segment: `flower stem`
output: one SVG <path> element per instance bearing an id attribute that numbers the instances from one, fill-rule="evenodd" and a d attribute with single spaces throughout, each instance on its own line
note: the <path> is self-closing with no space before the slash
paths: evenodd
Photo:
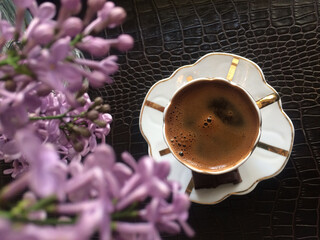
<path id="1" fill-rule="evenodd" d="M 29 120 L 33 121 L 38 120 L 48 120 L 57 119 L 61 119 L 65 117 L 66 117 L 66 113 L 62 114 L 61 114 L 53 116 L 43 116 L 33 117 L 29 117 Z"/>
<path id="2" fill-rule="evenodd" d="M 72 40 L 70 44 L 72 45 L 70 46 L 75 46 L 76 44 L 82 40 L 83 36 L 82 34 L 78 34 L 78 36 L 77 34 L 73 40 Z"/>
<path id="3" fill-rule="evenodd" d="M 4 202 L 8 201 L 11 198 L 15 196 L 20 193 L 27 187 L 30 175 L 30 173 L 28 172 L 9 184 L 4 187 L 0 192 L 0 205 Z"/>
<path id="4" fill-rule="evenodd" d="M 50 196 L 46 198 L 40 199 L 39 201 L 29 208 L 29 211 L 35 211 L 43 209 L 49 206 L 57 201 L 57 197 L 53 195 L 54 196 Z"/>
<path id="5" fill-rule="evenodd" d="M 112 220 L 118 220 L 130 218 L 135 218 L 139 216 L 139 212 L 137 211 L 125 211 L 121 212 L 117 212 L 112 214 Z"/>
<path id="6" fill-rule="evenodd" d="M 29 120 L 33 121 L 40 120 L 47 120 L 58 119 L 62 119 L 66 117 L 73 118 L 77 118 L 82 117 L 84 116 L 86 112 L 82 112 L 81 114 L 70 116 L 66 116 L 69 111 L 65 113 L 53 116 L 43 116 L 33 117 L 29 117 Z"/>
<path id="7" fill-rule="evenodd" d="M 2 217 L 8 219 L 13 222 L 26 223 L 32 223 L 38 225 L 66 225 L 73 224 L 76 222 L 76 218 L 73 218 L 69 220 L 61 220 L 53 218 L 50 218 L 42 220 L 32 220 L 25 217 L 15 216 L 14 216 L 8 212 L 4 211 L 0 211 L 0 217 Z"/>

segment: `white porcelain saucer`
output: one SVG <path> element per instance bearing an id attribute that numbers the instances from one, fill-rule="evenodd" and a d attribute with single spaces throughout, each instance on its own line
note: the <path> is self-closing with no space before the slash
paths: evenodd
<path id="1" fill-rule="evenodd" d="M 193 186 L 191 170 L 180 163 L 170 152 L 163 138 L 163 113 L 164 107 L 168 104 L 176 90 L 188 82 L 200 78 L 211 78 L 215 77 L 230 78 L 236 83 L 245 88 L 253 97 L 256 101 L 270 94 L 277 93 L 271 86 L 266 83 L 262 70 L 253 62 L 245 58 L 233 54 L 225 53 L 210 53 L 199 59 L 196 63 L 179 68 L 168 78 L 162 80 L 153 85 L 147 94 L 143 103 L 140 115 L 140 128 L 141 132 L 149 146 L 149 154 L 158 161 L 165 159 L 169 161 L 171 165 L 171 171 L 168 179 L 177 181 L 181 183 L 182 190 L 190 194 L 190 200 L 197 203 L 206 204 L 215 204 L 225 199 L 229 196 L 235 194 L 241 195 L 251 192 L 260 181 L 273 177 L 281 172 L 288 160 L 292 149 L 294 137 L 294 128 L 292 123 L 282 109 L 281 100 L 273 103 L 261 109 L 262 123 L 262 130 L 260 142 L 250 157 L 243 165 L 239 167 L 239 171 L 242 178 L 242 182 L 238 184 L 225 184 L 221 185 L 216 188 L 195 190 Z"/>

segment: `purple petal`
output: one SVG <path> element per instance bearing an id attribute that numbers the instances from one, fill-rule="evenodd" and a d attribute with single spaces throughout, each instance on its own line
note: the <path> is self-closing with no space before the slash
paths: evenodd
<path id="1" fill-rule="evenodd" d="M 16 6 L 16 7 L 23 8 L 27 8 L 31 6 L 36 1 L 32 0 L 13 0 L 13 1 Z"/>
<path id="2" fill-rule="evenodd" d="M 140 180 L 140 176 L 137 174 L 133 175 L 128 181 L 126 181 L 124 186 L 122 187 L 121 192 L 121 197 L 124 197 L 131 191 L 135 188 Z"/>
<path id="3" fill-rule="evenodd" d="M 170 172 L 170 163 L 167 161 L 163 161 L 155 163 L 156 164 L 155 173 L 156 176 L 161 179 L 166 179 L 168 176 Z"/>
<path id="4" fill-rule="evenodd" d="M 0 31 L 2 36 L 7 40 L 9 40 L 13 38 L 14 31 L 15 31 L 14 27 L 12 27 L 12 25 L 6 21 L 4 20 L 0 20 Z"/>
<path id="5" fill-rule="evenodd" d="M 61 168 L 61 164 L 60 159 L 57 153 L 51 145 L 44 145 L 39 148 L 38 153 L 37 159 L 34 160 L 34 164 L 31 165 L 30 170 L 32 174 L 30 179 L 31 187 L 35 193 L 42 197 L 46 197 L 52 195 L 56 195 L 60 196 L 62 192 L 62 187 L 66 178 L 66 172 Z"/>
<path id="6" fill-rule="evenodd" d="M 162 181 L 156 178 L 153 178 L 152 181 L 151 193 L 150 193 L 152 196 L 164 198 L 168 197 L 169 193 L 170 195 L 170 190 L 167 184 L 166 184 Z"/>
<path id="7" fill-rule="evenodd" d="M 195 234 L 194 230 L 188 225 L 190 224 L 187 224 L 187 222 L 179 220 L 178 220 L 180 225 L 181 225 L 184 231 L 188 237 L 193 237 Z"/>
<path id="8" fill-rule="evenodd" d="M 127 152 L 123 152 L 121 155 L 121 157 L 125 163 L 129 165 L 132 169 L 136 170 L 137 168 L 137 163 L 136 161 L 131 154 Z"/>
<path id="9" fill-rule="evenodd" d="M 120 222 L 116 222 L 115 227 L 116 225 L 116 230 L 121 233 L 132 234 L 144 234 L 151 235 L 154 230 L 154 228 L 152 224 L 148 223 L 134 223 Z"/>
<path id="10" fill-rule="evenodd" d="M 15 140 L 10 140 L 12 141 L 5 142 L 1 147 L 1 151 L 5 154 L 9 155 L 13 155 L 19 153 L 20 151 Z"/>
<path id="11" fill-rule="evenodd" d="M 83 27 L 83 23 L 82 23 L 81 19 L 80 19 L 76 17 L 71 17 L 64 21 L 64 22 L 62 26 L 63 31 L 65 35 L 67 35 L 71 37 L 73 37 L 80 33 Z"/>
<path id="12" fill-rule="evenodd" d="M 82 75 L 70 64 L 64 63 L 60 63 L 55 71 L 59 72 L 60 79 L 64 79 L 64 83 L 65 82 L 67 87 L 71 92 L 75 92 L 81 89 L 82 85 Z"/>
<path id="13" fill-rule="evenodd" d="M 44 23 L 36 26 L 33 30 L 31 34 L 32 39 L 37 43 L 40 44 L 47 44 L 51 42 L 53 40 L 54 36 L 54 25 L 48 23 Z"/>
<path id="14" fill-rule="evenodd" d="M 42 102 L 41 101 L 38 96 L 27 94 L 25 96 L 25 101 L 24 103 L 26 107 L 29 112 L 34 112 L 36 109 L 40 107 Z"/>
<path id="15" fill-rule="evenodd" d="M 111 11 L 115 6 L 116 5 L 112 2 L 109 2 L 109 1 L 105 3 L 100 11 L 98 11 L 97 16 L 98 14 L 98 18 L 102 19 L 102 21 L 106 20 L 108 17 Z"/>
<path id="16" fill-rule="evenodd" d="M 120 51 L 127 51 L 132 48 L 134 42 L 133 38 L 129 35 L 125 34 L 120 35 L 117 39 L 118 40 L 117 47 Z"/>
<path id="17" fill-rule="evenodd" d="M 117 209 L 123 209 L 131 204 L 136 201 L 141 201 L 145 199 L 149 194 L 149 190 L 150 190 L 148 186 L 144 184 L 139 186 L 128 195 L 120 200 L 118 204 L 117 205 Z"/>
<path id="18" fill-rule="evenodd" d="M 59 61 L 63 60 L 67 57 L 69 53 L 71 48 L 70 47 L 70 37 L 66 37 L 58 40 L 53 44 L 50 50 L 51 55 L 52 57 L 55 61 Z"/>
<path id="19" fill-rule="evenodd" d="M 7 137 L 12 138 L 14 134 L 17 130 L 18 129 L 26 125 L 29 119 L 28 114 L 26 110 L 23 105 L 22 105 L 14 107 L 8 108 L 6 112 L 1 114 L 0 115 L 0 121 L 2 126 L 3 132 Z"/>
<path id="20" fill-rule="evenodd" d="M 108 145 L 104 144 L 99 144 L 95 149 L 93 153 L 88 156 L 85 160 L 84 165 L 87 169 L 91 168 L 94 166 L 98 166 L 102 168 L 104 170 L 110 170 L 115 162 L 115 154 L 113 149 Z"/>
<path id="21" fill-rule="evenodd" d="M 148 179 L 152 177 L 154 172 L 154 160 L 147 156 L 143 157 L 139 160 L 138 165 L 137 171 L 141 174 L 143 178 Z"/>
<path id="22" fill-rule="evenodd" d="M 117 199 L 120 195 L 120 187 L 118 182 L 116 178 L 109 172 L 105 172 L 105 177 L 107 181 L 108 185 L 109 188 L 112 194 L 112 197 Z"/>
<path id="23" fill-rule="evenodd" d="M 36 17 L 40 18 L 42 20 L 46 20 L 51 19 L 55 16 L 56 12 L 56 8 L 54 4 L 49 2 L 44 2 L 46 3 L 41 4 L 38 9 Z"/>

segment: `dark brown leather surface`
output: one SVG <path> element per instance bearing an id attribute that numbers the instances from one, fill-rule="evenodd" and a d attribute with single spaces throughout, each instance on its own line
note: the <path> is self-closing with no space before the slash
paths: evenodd
<path id="1" fill-rule="evenodd" d="M 128 13 L 128 19 L 122 27 L 106 32 L 107 37 L 117 36 L 120 32 L 130 33 L 135 39 L 135 48 L 128 53 L 119 55 L 120 72 L 114 76 L 115 83 L 102 89 L 90 92 L 92 96 L 102 96 L 111 105 L 114 120 L 108 140 L 114 147 L 118 154 L 125 150 L 130 151 L 137 158 L 147 153 L 147 144 L 141 135 L 139 129 L 139 113 L 145 95 L 151 86 L 157 81 L 167 77 L 180 66 L 193 63 L 202 56 L 213 51 L 234 53 L 245 57 L 257 63 L 262 69 L 268 82 L 279 92 L 285 111 L 293 121 L 296 135 L 292 154 L 284 170 L 277 176 L 262 182 L 249 194 L 241 196 L 232 196 L 220 203 L 213 206 L 192 204 L 189 221 L 196 232 L 195 239 L 242 239 L 246 240 L 273 239 L 281 240 L 294 239 L 320 239 L 320 62 L 319 22 L 320 2 L 315 0 L 277 0 L 272 1 L 226 0 L 117 0 L 116 3 L 124 7 Z M 163 239 L 178 240 L 188 239 L 182 234 L 177 236 L 163 235 Z M 1 177 L 1 183 L 6 182 L 9 177 Z"/>
<path id="2" fill-rule="evenodd" d="M 119 0 L 115 2 L 128 10 L 128 19 L 122 28 L 107 32 L 110 37 L 123 31 L 132 35 L 135 39 L 135 46 L 133 50 L 120 56 L 121 72 L 114 77 L 116 83 L 92 94 L 98 96 L 102 95 L 111 104 L 114 121 L 111 134 L 108 139 L 118 153 L 127 150 L 131 152 L 137 157 L 147 154 L 147 145 L 139 131 L 139 111 L 145 95 L 150 87 L 160 79 L 168 77 L 178 67 L 192 63 L 205 54 L 213 51 L 234 53 L 245 57 L 257 63 L 262 69 L 268 82 L 279 92 L 285 111 L 293 121 L 296 135 L 292 155 L 284 170 L 276 177 L 259 183 L 252 193 L 242 196 L 232 196 L 217 205 L 208 206 L 193 204 L 190 210 L 190 223 L 197 233 L 194 239 L 282 239 L 320 239 L 320 82 L 319 1 L 311 0 L 286 0 L 272 1 L 222 0 L 218 1 L 202 0 Z M 178 236 L 164 236 L 165 239 L 187 239 L 182 233 Z"/>

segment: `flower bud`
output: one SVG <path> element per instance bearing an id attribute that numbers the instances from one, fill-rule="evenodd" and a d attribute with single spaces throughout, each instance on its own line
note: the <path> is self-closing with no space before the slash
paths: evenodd
<path id="1" fill-rule="evenodd" d="M 41 24 L 34 29 L 32 33 L 32 37 L 35 42 L 39 44 L 47 44 L 51 41 L 53 40 L 54 34 L 54 29 L 52 25 L 44 23 L 45 24 Z"/>
<path id="2" fill-rule="evenodd" d="M 90 84 L 91 87 L 96 88 L 102 87 L 107 81 L 106 82 L 107 76 L 105 74 L 100 71 L 95 71 L 97 70 L 93 71 L 88 76 L 88 80 Z"/>
<path id="3" fill-rule="evenodd" d="M 84 148 L 84 144 L 82 142 L 78 141 L 72 144 L 74 149 L 78 152 L 81 152 Z"/>
<path id="4" fill-rule="evenodd" d="M 101 97 L 97 97 L 97 99 L 96 97 L 93 103 L 90 107 L 92 109 L 97 106 L 102 104 L 103 103 L 103 99 Z"/>
<path id="5" fill-rule="evenodd" d="M 88 8 L 90 8 L 94 11 L 98 11 L 101 10 L 104 5 L 106 1 L 107 0 L 88 0 L 87 3 Z"/>
<path id="6" fill-rule="evenodd" d="M 42 20 L 46 20 L 51 19 L 55 16 L 56 12 L 56 7 L 53 3 L 49 2 L 43 2 L 39 7 L 37 11 L 36 16 Z"/>
<path id="7" fill-rule="evenodd" d="M 13 0 L 14 3 L 16 7 L 22 8 L 24 9 L 30 7 L 32 4 L 33 6 L 34 0 Z"/>
<path id="8" fill-rule="evenodd" d="M 95 120 L 94 122 L 97 126 L 101 128 L 105 128 L 107 124 L 106 122 L 99 120 Z"/>
<path id="9" fill-rule="evenodd" d="M 134 42 L 132 37 L 131 36 L 126 34 L 124 34 L 120 35 L 117 39 L 118 40 L 117 47 L 120 51 L 127 51 L 132 48 Z"/>
<path id="10" fill-rule="evenodd" d="M 5 83 L 5 89 L 12 92 L 16 90 L 16 86 L 17 88 L 16 82 L 11 79 L 10 80 L 6 80 Z"/>
<path id="11" fill-rule="evenodd" d="M 79 49 L 86 51 L 94 56 L 99 57 L 105 56 L 109 51 L 110 49 L 110 42 L 109 40 L 98 37 L 86 36 L 86 37 L 82 39 L 83 40 L 76 45 Z"/>
<path id="12" fill-rule="evenodd" d="M 68 136 L 72 143 L 76 143 L 78 140 L 78 135 L 74 132 L 72 132 L 68 135 L 70 136 Z"/>
<path id="13" fill-rule="evenodd" d="M 99 112 L 96 110 L 92 110 L 88 112 L 86 116 L 89 120 L 93 121 L 99 118 Z"/>
<path id="14" fill-rule="evenodd" d="M 77 98 L 77 102 L 82 106 L 86 106 L 84 105 L 88 102 L 82 97 L 78 97 L 80 98 Z"/>
<path id="15" fill-rule="evenodd" d="M 61 6 L 65 8 L 71 12 L 71 14 L 76 14 L 80 12 L 82 5 L 80 0 L 61 0 Z"/>
<path id="16" fill-rule="evenodd" d="M 83 96 L 84 94 L 88 92 L 88 84 L 86 80 L 85 84 L 84 82 L 81 88 L 76 95 L 76 98 L 79 98 Z"/>
<path id="17" fill-rule="evenodd" d="M 123 23 L 126 17 L 126 13 L 124 9 L 121 7 L 114 7 L 111 11 L 109 15 L 108 26 L 112 28 L 113 27 L 120 25 Z"/>
<path id="18" fill-rule="evenodd" d="M 85 127 L 73 126 L 72 130 L 78 134 L 82 136 L 87 138 L 91 136 L 91 135 L 90 131 L 86 128 Z"/>
<path id="19" fill-rule="evenodd" d="M 79 18 L 75 17 L 70 17 L 63 22 L 62 26 L 63 34 L 68 36 L 73 37 L 80 33 L 83 27 L 83 23 L 82 22 Z"/>
<path id="20" fill-rule="evenodd" d="M 46 96 L 52 92 L 52 88 L 47 85 L 43 84 L 42 84 L 38 87 L 37 91 L 37 95 L 41 97 Z"/>
<path id="21" fill-rule="evenodd" d="M 102 113 L 106 113 L 110 112 L 110 108 L 111 109 L 109 104 L 103 104 L 102 106 L 98 108 L 98 111 Z"/>

